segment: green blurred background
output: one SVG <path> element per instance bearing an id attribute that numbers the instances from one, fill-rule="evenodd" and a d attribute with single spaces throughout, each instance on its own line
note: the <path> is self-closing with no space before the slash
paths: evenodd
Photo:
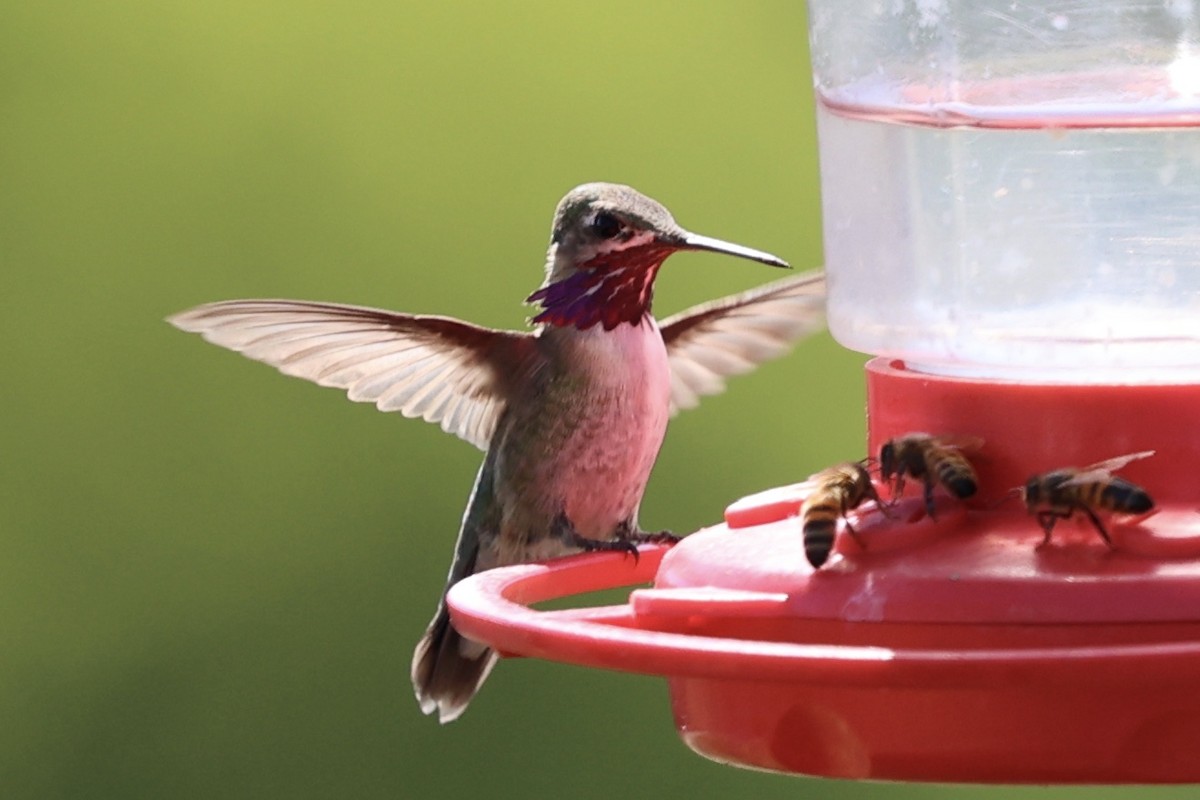
<path id="1" fill-rule="evenodd" d="M 0 797 L 790 797 L 963 797 L 960 787 L 867 785 L 773 776 L 718 766 L 693 755 L 675 738 L 663 681 L 530 661 L 503 662 L 463 720 L 445 728 L 418 713 L 408 682 L 410 651 L 434 607 L 479 453 L 433 427 L 376 412 L 205 344 L 164 324 L 164 315 L 204 301 L 254 295 L 320 299 L 455 315 L 498 327 L 523 325 L 522 298 L 538 284 L 552 208 L 568 187 L 589 180 L 627 181 L 666 203 L 686 227 L 778 253 L 803 268 L 820 264 L 818 183 L 803 8 L 799 2 L 715 3 L 395 2 L 26 3 L 0 2 L 0 253 L 4 480 L 0 482 L 0 631 Z M 642 510 L 645 525 L 687 531 L 718 521 L 726 502 L 862 453 L 862 359 L 822 336 L 674 421 Z M 659 314 L 778 277 L 765 267 L 689 253 L 673 258 L 658 283 Z M 1119 796 L 1119 791 L 1031 789 L 1034 797 Z M 1009 797 L 1012 789 L 977 789 L 977 797 Z"/>

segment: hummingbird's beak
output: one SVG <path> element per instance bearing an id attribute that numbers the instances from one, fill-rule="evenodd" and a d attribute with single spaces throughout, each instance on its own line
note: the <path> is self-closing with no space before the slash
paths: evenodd
<path id="1" fill-rule="evenodd" d="M 701 235 L 685 232 L 680 240 L 680 249 L 711 251 L 753 260 L 775 267 L 788 269 L 792 268 L 787 262 L 775 256 L 765 252 Z"/>

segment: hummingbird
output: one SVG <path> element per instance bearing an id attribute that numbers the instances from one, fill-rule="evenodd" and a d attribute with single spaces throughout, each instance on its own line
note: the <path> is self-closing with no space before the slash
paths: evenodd
<path id="1" fill-rule="evenodd" d="M 724 389 L 725 379 L 785 353 L 795 341 L 823 327 L 824 275 L 805 273 L 686 310 L 658 324 L 650 312 L 655 279 L 666 258 L 677 251 L 713 251 L 788 269 L 787 263 L 771 254 L 692 233 L 680 227 L 664 206 L 626 185 L 588 182 L 565 194 L 554 215 L 543 284 L 525 300 L 536 309 L 527 331 L 494 330 L 443 316 L 419 315 L 341 304 L 287 300 L 236 300 L 206 304 L 169 317 L 171 324 L 291 375 L 347 391 L 349 399 L 431 422 L 485 451 L 461 524 L 452 565 L 434 616 L 415 649 L 410 673 L 420 709 L 446 723 L 460 717 L 496 662 L 494 651 L 459 634 L 450 620 L 444 592 L 466 576 L 486 569 L 592 551 L 637 552 L 638 543 L 676 541 L 671 533 L 642 531 L 637 511 L 671 416 Z"/>

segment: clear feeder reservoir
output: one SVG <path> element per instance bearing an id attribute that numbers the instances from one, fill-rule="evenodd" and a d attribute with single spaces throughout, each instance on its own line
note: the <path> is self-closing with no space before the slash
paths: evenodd
<path id="1" fill-rule="evenodd" d="M 1200 10 L 1191 0 L 1020 3 L 973 0 L 809 0 L 819 127 L 830 328 L 840 343 L 855 350 L 904 359 L 914 369 L 937 373 L 1070 382 L 1191 382 L 1200 380 Z"/>

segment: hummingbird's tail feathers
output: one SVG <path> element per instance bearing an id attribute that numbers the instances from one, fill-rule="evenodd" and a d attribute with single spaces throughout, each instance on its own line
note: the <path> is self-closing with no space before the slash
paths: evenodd
<path id="1" fill-rule="evenodd" d="M 701 396 L 724 392 L 726 378 L 749 372 L 766 361 L 783 355 L 798 341 L 822 329 L 825 323 L 825 275 L 815 271 L 777 281 L 740 293 L 689 308 L 662 321 L 660 327 L 671 369 L 671 414 L 696 406 Z"/>
<path id="2" fill-rule="evenodd" d="M 497 655 L 484 645 L 465 638 L 452 626 L 443 593 L 434 616 L 414 651 L 411 672 L 415 695 L 424 714 L 437 713 L 441 724 L 451 722 L 461 715 L 484 681 L 497 660 Z M 480 534 L 493 501 L 493 483 L 495 451 L 489 450 L 479 470 L 463 519 L 446 583 L 446 592 L 459 581 L 475 572 L 479 566 Z"/>
<path id="3" fill-rule="evenodd" d="M 496 653 L 485 646 L 462 637 L 451 625 L 444 601 L 415 649 L 412 665 L 412 677 L 415 693 L 423 713 L 430 714 L 437 712 L 440 723 L 445 724 L 457 719 L 464 711 L 490 672 L 498 657 Z"/>
<path id="4" fill-rule="evenodd" d="M 167 321 L 185 331 L 199 333 L 206 340 L 272 366 L 289 375 L 346 391 L 352 401 L 373 403 L 381 410 L 440 424 L 443 429 L 485 450 L 505 405 L 509 383 L 535 347 L 529 334 L 489 329 L 445 317 L 408 314 L 358 306 L 290 300 L 235 300 L 207 304 L 173 315 Z"/>

